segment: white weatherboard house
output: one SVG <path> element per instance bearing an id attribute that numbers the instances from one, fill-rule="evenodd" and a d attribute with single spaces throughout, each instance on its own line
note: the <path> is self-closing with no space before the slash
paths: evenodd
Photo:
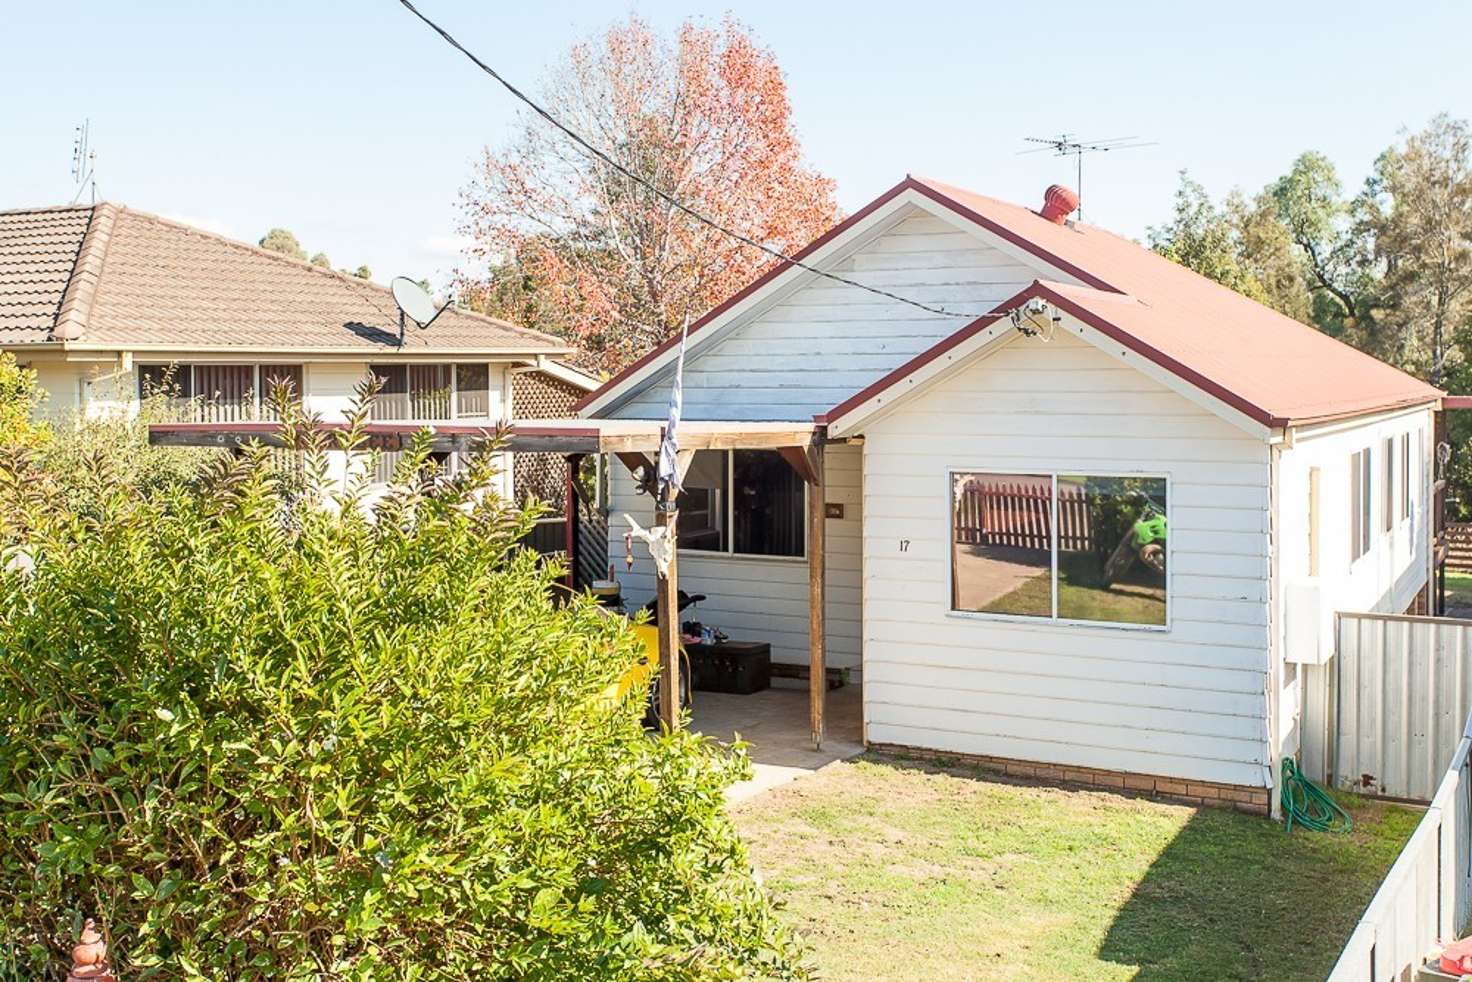
<path id="1" fill-rule="evenodd" d="M 1440 391 L 1099 228 L 1065 221 L 1072 194 L 1053 188 L 1041 213 L 930 181 L 908 178 L 805 249 L 802 263 L 919 302 L 933 311 L 876 295 L 790 264 L 776 269 L 692 326 L 684 374 L 685 419 L 810 426 L 823 447 L 824 477 L 806 484 L 788 454 L 766 449 L 702 450 L 693 456 L 680 505 L 680 587 L 709 595 L 698 616 L 736 638 L 771 641 L 774 661 L 807 665 L 810 628 L 820 634 L 827 662 L 861 681 L 865 743 L 982 757 L 1011 770 L 1269 810 L 1279 760 L 1297 751 L 1301 668 L 1327 656 L 1333 611 L 1407 611 L 1428 596 L 1431 447 Z M 676 349 L 666 344 L 583 400 L 584 418 L 627 421 L 663 419 Z M 619 556 L 624 512 L 647 524 L 650 506 L 625 470 L 612 470 L 610 551 Z M 822 488 L 822 613 L 809 610 L 810 534 L 803 522 L 810 487 Z M 653 572 L 644 556 L 625 579 L 628 594 L 653 595 Z"/>
<path id="2" fill-rule="evenodd" d="M 150 383 L 167 380 L 193 402 L 192 410 L 201 421 L 220 424 L 269 418 L 272 382 L 289 381 L 307 410 L 340 421 L 362 379 L 373 373 L 383 381 L 372 415 L 381 420 L 496 422 L 518 414 L 564 415 L 573 400 L 596 382 L 555 360 L 571 351 L 560 339 L 453 307 L 424 332 L 410 324 L 401 342 L 396 303 L 382 286 L 106 201 L 100 204 L 0 211 L 0 347 L 37 372 L 52 414 L 133 407 Z M 505 490 L 527 483 L 532 474 L 520 462 L 504 471 Z M 385 477 L 394 455 L 386 454 L 379 466 Z"/>

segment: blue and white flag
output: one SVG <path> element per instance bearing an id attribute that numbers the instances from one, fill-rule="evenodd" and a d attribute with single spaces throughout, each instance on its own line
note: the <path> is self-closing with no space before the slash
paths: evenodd
<path id="1" fill-rule="evenodd" d="M 676 493 L 682 490 L 682 483 L 678 461 L 678 446 L 677 429 L 682 410 L 683 392 L 683 367 L 689 323 L 689 318 L 687 314 L 682 330 L 674 377 L 672 383 L 666 424 L 660 448 L 657 475 L 662 498 L 665 487 L 672 487 Z"/>

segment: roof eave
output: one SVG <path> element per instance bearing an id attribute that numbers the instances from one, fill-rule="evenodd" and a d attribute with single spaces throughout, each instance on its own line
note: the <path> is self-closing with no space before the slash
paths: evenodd
<path id="1" fill-rule="evenodd" d="M 1429 406 L 1447 401 L 1446 394 L 1442 394 L 1418 396 L 1395 401 L 1375 404 L 1347 410 L 1286 418 L 1276 416 L 1273 425 L 1277 427 L 1298 427 L 1330 423 L 1424 406 Z"/>
<path id="2" fill-rule="evenodd" d="M 570 347 L 536 348 L 482 346 L 430 348 L 369 348 L 334 346 L 293 347 L 278 345 L 196 345 L 163 343 L 101 342 L 49 340 L 30 342 L 0 342 L 0 348 L 33 350 L 38 348 L 84 352 L 122 351 L 156 354 L 258 355 L 293 356 L 356 356 L 378 358 L 455 356 L 460 357 L 493 357 L 511 359 L 533 359 L 539 356 L 555 357 L 573 354 L 576 349 Z"/>

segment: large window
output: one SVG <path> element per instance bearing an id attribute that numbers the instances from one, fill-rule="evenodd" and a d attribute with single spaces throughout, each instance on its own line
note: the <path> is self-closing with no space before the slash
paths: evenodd
<path id="1" fill-rule="evenodd" d="M 955 611 L 1157 627 L 1167 624 L 1168 485 L 1164 477 L 957 472 L 951 475 L 952 509 L 952 607 Z"/>
<path id="2" fill-rule="evenodd" d="M 490 374 L 488 365 L 481 363 L 413 363 L 409 364 L 377 364 L 370 367 L 373 374 L 380 379 L 380 391 L 372 409 L 373 419 L 427 421 L 488 417 L 490 407 Z"/>
<path id="3" fill-rule="evenodd" d="M 275 418 L 275 390 L 278 385 L 288 385 L 296 400 L 301 398 L 304 368 L 299 364 L 173 364 L 140 364 L 138 372 L 139 398 L 165 393 L 175 399 L 180 407 L 190 407 L 194 419 L 203 422 L 228 422 Z"/>
<path id="4" fill-rule="evenodd" d="M 700 451 L 695 452 L 679 500 L 679 544 L 682 549 L 763 556 L 802 557 L 805 553 L 805 483 L 776 451 Z"/>

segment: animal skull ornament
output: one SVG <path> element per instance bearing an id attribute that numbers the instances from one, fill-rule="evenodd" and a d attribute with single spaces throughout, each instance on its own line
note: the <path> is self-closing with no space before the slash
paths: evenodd
<path id="1" fill-rule="evenodd" d="M 672 556 L 674 551 L 668 527 L 662 526 L 644 530 L 629 514 L 623 515 L 631 530 L 626 536 L 626 550 L 631 544 L 631 540 L 636 538 L 646 543 L 652 558 L 661 577 L 667 577 Z"/>

